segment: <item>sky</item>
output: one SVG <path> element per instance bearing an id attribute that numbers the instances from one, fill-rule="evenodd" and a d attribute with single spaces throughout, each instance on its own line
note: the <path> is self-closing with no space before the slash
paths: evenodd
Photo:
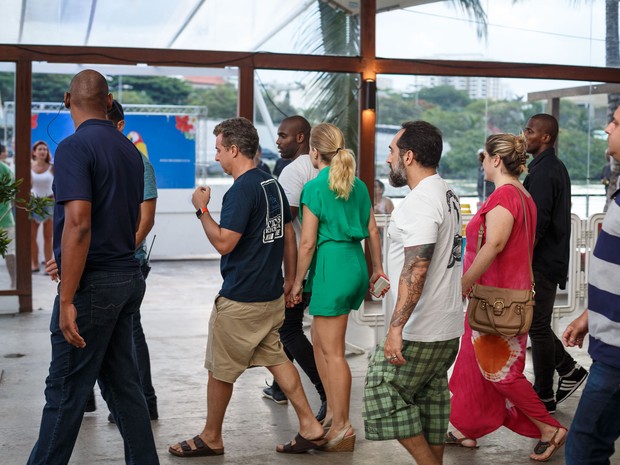
<path id="1" fill-rule="evenodd" d="M 519 0 L 513 4 L 513 0 L 481 0 L 488 17 L 488 34 L 486 39 L 477 38 L 475 22 L 449 1 L 440 2 L 377 14 L 376 56 L 392 58 L 485 60 L 513 62 L 544 63 L 587 66 L 605 66 L 605 0 Z M 586 82 L 519 79 L 505 79 L 504 81 L 516 95 L 524 95 L 528 92 L 588 84 Z M 268 49 L 277 48 L 283 42 L 294 41 L 294 33 L 299 28 L 292 26 L 282 30 L 264 45 Z M 301 73 L 289 73 L 261 71 L 261 79 L 268 81 L 272 79 L 284 83 L 299 80 Z M 411 86 L 411 78 L 390 76 L 390 82 L 397 89 L 406 89 Z"/>
<path id="2" fill-rule="evenodd" d="M 485 60 L 594 66 L 604 66 L 605 0 L 516 0 L 481 0 L 488 15 L 488 35 L 486 39 L 477 38 L 475 23 L 457 6 L 456 0 L 439 2 L 377 14 L 377 56 L 395 58 Z M 301 11 L 314 4 L 313 0 L 207 0 L 187 29 L 174 42 L 174 48 L 211 48 L 217 50 L 256 50 L 285 53 L 293 51 L 299 35 L 307 25 L 316 28 Z M 99 3 L 90 41 L 105 40 L 97 45 L 117 45 L 136 46 L 148 39 L 148 46 L 163 47 L 171 40 L 171 31 L 179 27 L 179 20 L 188 13 L 195 0 L 164 2 L 160 0 L 134 0 L 127 12 L 141 8 L 147 16 L 139 21 L 142 26 L 128 27 L 134 20 L 118 13 L 114 6 L 124 0 L 108 0 Z M 58 41 L 62 44 L 73 39 L 64 33 L 52 34 L 44 26 L 57 27 L 65 31 L 70 24 L 79 24 L 79 30 L 84 29 L 89 10 L 81 0 L 28 0 L 29 14 L 24 40 L 28 43 Z M 297 88 L 290 96 L 295 106 L 304 107 L 302 85 L 309 81 L 307 72 L 282 72 L 263 70 L 256 73 L 264 84 L 276 82 L 282 88 Z M 589 84 L 585 82 L 519 79 L 502 79 L 513 95 L 524 96 L 529 92 Z M 408 91 L 415 90 L 411 76 L 384 76 L 379 82 L 379 87 Z M 15 21 L 8 21 L 7 27 L 0 30 L 0 42 L 10 43 L 16 34 Z M 3 0 L 3 13 L 19 17 L 21 1 Z M 162 7 L 150 9 L 143 7 L 152 3 Z M 189 71 L 177 69 L 175 73 L 187 75 Z M 150 25 L 149 34 L 140 29 Z"/>
<path id="3" fill-rule="evenodd" d="M 605 0 L 520 0 L 513 4 L 512 0 L 482 0 L 488 19 L 488 35 L 486 40 L 477 38 L 475 24 L 457 8 L 449 2 L 439 2 L 418 7 L 379 14 L 377 18 L 377 55 L 395 58 L 431 58 L 464 59 L 557 64 L 588 66 L 605 66 Z M 510 86 L 519 95 L 528 91 L 559 87 L 558 82 L 523 80 L 509 80 Z M 579 85 L 573 82 L 566 86 Z"/>

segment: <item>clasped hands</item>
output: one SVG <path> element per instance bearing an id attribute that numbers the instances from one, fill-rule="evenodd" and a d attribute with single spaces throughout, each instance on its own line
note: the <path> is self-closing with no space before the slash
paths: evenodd
<path id="1" fill-rule="evenodd" d="M 303 286 L 303 282 L 295 280 L 292 285 L 289 284 L 285 281 L 284 291 L 285 295 L 285 303 L 286 307 L 290 308 L 301 303 L 302 302 Z M 374 284 L 380 276 L 384 277 L 386 276 L 382 273 L 373 273 L 369 280 L 369 291 L 373 289 Z M 378 297 L 383 297 L 387 293 L 390 288 L 389 284 L 381 293 Z"/>
<path id="2" fill-rule="evenodd" d="M 303 283 L 301 282 L 294 281 L 292 285 L 287 285 L 285 281 L 285 303 L 286 307 L 291 308 L 301 303 L 302 299 L 303 289 Z"/>

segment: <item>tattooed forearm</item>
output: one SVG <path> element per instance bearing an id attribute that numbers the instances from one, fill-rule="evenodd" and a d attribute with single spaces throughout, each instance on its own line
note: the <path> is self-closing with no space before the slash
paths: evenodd
<path id="1" fill-rule="evenodd" d="M 409 247 L 405 247 L 404 252 L 405 256 L 404 265 L 399 280 L 399 285 L 398 296 L 393 316 L 390 325 L 395 327 L 404 326 L 409 319 L 419 300 L 425 283 L 427 273 L 436 244 L 425 244 L 419 246 Z"/>

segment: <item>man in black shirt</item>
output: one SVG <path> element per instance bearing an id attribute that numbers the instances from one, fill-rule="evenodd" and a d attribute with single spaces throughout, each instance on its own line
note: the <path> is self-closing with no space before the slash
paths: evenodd
<path id="1" fill-rule="evenodd" d="M 566 352 L 561 342 L 554 333 L 551 327 L 553 310 L 557 288 L 565 289 L 569 267 L 571 223 L 571 190 L 569 174 L 565 166 L 556 155 L 554 147 L 558 133 L 558 122 L 553 116 L 546 114 L 536 114 L 528 120 L 524 133 L 527 140 L 527 148 L 534 158 L 528 166 L 529 173 L 523 182 L 537 205 L 537 228 L 532 263 L 536 289 L 534 316 L 529 334 L 532 345 L 532 356 L 535 377 L 534 388 L 550 413 L 555 412 L 556 404 L 562 402 L 576 390 L 586 378 L 588 373 Z M 553 388 L 553 377 L 556 369 L 560 377 L 557 392 Z"/>

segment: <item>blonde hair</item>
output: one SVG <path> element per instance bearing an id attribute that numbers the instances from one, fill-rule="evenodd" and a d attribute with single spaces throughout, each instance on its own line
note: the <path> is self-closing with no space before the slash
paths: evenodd
<path id="1" fill-rule="evenodd" d="M 505 167 L 509 174 L 517 177 L 525 170 L 525 166 L 528 158 L 527 149 L 527 143 L 523 133 L 517 135 L 506 133 L 504 134 L 497 134 L 489 136 L 486 141 L 485 146 L 487 153 L 491 156 L 498 155 L 503 162 Z"/>
<path id="2" fill-rule="evenodd" d="M 323 162 L 330 166 L 329 179 L 329 189 L 335 193 L 337 198 L 342 198 L 348 200 L 355 181 L 356 163 L 354 155 L 352 151 L 345 148 L 344 136 L 339 128 L 329 123 L 322 123 L 312 128 L 310 136 L 310 146 L 318 151 L 320 157 Z"/>

